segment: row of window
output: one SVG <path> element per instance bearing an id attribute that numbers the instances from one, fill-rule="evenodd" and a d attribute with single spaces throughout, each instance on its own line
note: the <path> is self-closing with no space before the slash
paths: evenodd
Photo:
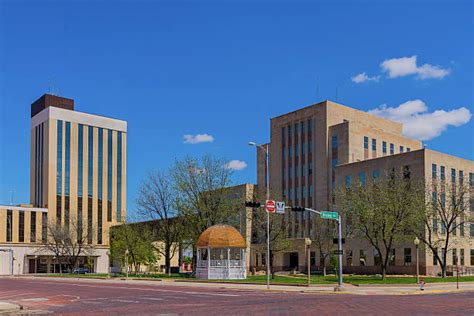
<path id="1" fill-rule="evenodd" d="M 300 192 L 299 187 L 295 187 L 295 194 L 294 199 L 297 200 L 301 198 L 301 199 L 305 199 L 307 196 L 311 198 L 313 195 L 313 187 L 314 186 L 310 185 L 308 191 L 308 193 L 305 186 L 302 186 Z M 293 199 L 293 188 L 289 188 L 288 193 L 288 198 L 291 202 Z M 286 196 L 286 191 L 284 191 L 283 193 L 283 197 L 285 200 Z M 301 192 L 301 196 L 300 194 Z"/>
<path id="2" fill-rule="evenodd" d="M 435 180 L 438 178 L 438 168 L 437 164 L 433 163 L 432 166 L 432 179 Z M 441 165 L 440 166 L 439 171 L 441 181 L 446 179 L 445 170 L 445 166 Z M 464 174 L 463 170 L 458 170 L 458 174 L 459 184 L 462 185 L 464 184 Z M 456 183 L 456 170 L 455 168 L 451 168 L 451 181 L 453 184 Z M 469 186 L 471 186 L 472 187 L 474 179 L 474 173 L 469 173 Z"/>
<path id="3" fill-rule="evenodd" d="M 88 128 L 88 138 L 87 173 L 88 177 L 87 188 L 87 193 L 89 200 L 87 211 L 88 235 L 88 242 L 92 243 L 93 210 L 92 206 L 94 165 L 93 163 L 94 149 L 94 129 L 98 130 L 98 163 L 97 167 L 98 179 L 98 189 L 97 236 L 98 244 L 102 243 L 102 224 L 103 203 L 102 199 L 103 191 L 103 147 L 104 129 L 78 124 L 78 174 L 77 178 L 78 194 L 78 218 L 82 218 L 83 210 L 82 202 L 83 192 L 83 168 L 84 154 L 83 150 L 84 142 L 84 128 Z M 58 119 L 57 128 L 57 205 L 56 216 L 59 224 L 62 218 L 62 206 L 61 201 L 63 194 L 65 200 L 64 213 L 64 217 L 67 224 L 69 222 L 70 196 L 70 175 L 71 133 L 70 122 L 64 122 Z M 107 130 L 108 139 L 107 148 L 107 164 L 108 168 L 107 177 L 107 221 L 112 222 L 112 169 L 113 159 L 112 130 Z M 121 221 L 122 177 L 122 132 L 117 131 L 117 168 L 116 172 L 117 176 L 117 221 Z M 65 156 L 65 182 L 64 193 L 62 186 L 62 181 L 63 133 L 63 123 L 65 126 L 64 130 Z M 79 228 L 82 232 L 82 223 L 79 221 Z"/>
<path id="4" fill-rule="evenodd" d="M 366 183 L 366 172 L 364 171 L 362 171 L 358 173 L 358 178 L 359 182 L 361 185 L 365 185 Z M 352 175 L 346 175 L 345 180 L 345 185 L 347 188 L 351 187 L 352 183 Z M 372 178 L 375 179 L 380 177 L 380 170 L 378 169 L 372 171 Z"/>
<path id="5" fill-rule="evenodd" d="M 293 125 L 294 127 L 294 134 L 295 138 L 297 138 L 299 133 L 299 126 L 301 129 L 301 134 L 305 134 L 305 125 L 307 126 L 307 130 L 308 134 L 312 134 L 312 119 L 307 119 L 306 121 L 302 121 L 288 126 L 288 137 L 293 137 Z M 282 144 L 285 144 L 286 140 L 286 127 L 282 127 Z"/>
<path id="6" fill-rule="evenodd" d="M 371 150 L 376 153 L 377 147 L 377 140 L 373 137 L 371 140 Z M 369 147 L 369 137 L 365 136 L 364 137 L 364 150 L 368 151 Z M 386 141 L 382 141 L 382 152 L 385 156 L 387 153 L 387 143 Z M 389 146 L 390 151 L 390 155 L 393 155 L 395 152 L 395 145 L 392 143 L 390 143 Z M 405 147 L 401 145 L 399 147 L 399 153 L 401 153 L 405 152 Z M 411 148 L 410 147 L 406 147 L 406 152 L 410 152 Z"/>
<path id="7" fill-rule="evenodd" d="M 18 242 L 25 242 L 25 211 L 18 211 L 18 223 L 14 223 L 13 218 L 13 210 L 7 210 L 6 225 L 6 242 L 13 242 L 13 229 L 14 225 L 17 225 L 18 231 Z M 36 234 L 37 230 L 36 225 L 36 220 L 37 212 L 30 212 L 30 242 L 36 242 Z M 47 242 L 47 213 L 42 213 L 42 228 L 41 232 L 42 236 L 42 242 L 45 243 Z"/>
<path id="8" fill-rule="evenodd" d="M 35 127 L 35 177 L 34 206 L 43 206 L 43 173 L 44 165 L 43 167 L 44 161 L 44 122 Z"/>

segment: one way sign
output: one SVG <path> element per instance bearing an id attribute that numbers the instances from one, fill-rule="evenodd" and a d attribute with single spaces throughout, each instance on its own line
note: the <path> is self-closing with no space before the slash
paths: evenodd
<path id="1" fill-rule="evenodd" d="M 276 204 L 276 212 L 279 213 L 284 213 L 285 209 L 285 204 L 286 203 L 282 202 L 277 201 Z"/>

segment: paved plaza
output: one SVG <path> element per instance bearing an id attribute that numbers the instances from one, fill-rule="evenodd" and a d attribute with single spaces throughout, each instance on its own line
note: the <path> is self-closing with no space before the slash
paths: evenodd
<path id="1" fill-rule="evenodd" d="M 132 315 L 186 314 L 201 315 L 267 315 L 271 314 L 284 315 L 307 314 L 337 315 L 354 313 L 378 315 L 431 314 L 471 315 L 474 308 L 474 292 L 470 291 L 450 292 L 450 289 L 421 292 L 398 292 L 385 291 L 379 287 L 360 287 L 357 291 L 334 294 L 331 287 L 326 286 L 306 288 L 294 287 L 274 287 L 270 292 L 258 285 L 249 286 L 243 285 L 200 284 L 159 281 L 149 282 L 143 281 L 37 278 L 0 278 L 0 301 L 22 306 L 24 310 L 15 310 L 14 314 L 32 314 L 53 313 L 69 315 L 93 314 Z M 385 292 L 389 295 L 378 295 Z"/>

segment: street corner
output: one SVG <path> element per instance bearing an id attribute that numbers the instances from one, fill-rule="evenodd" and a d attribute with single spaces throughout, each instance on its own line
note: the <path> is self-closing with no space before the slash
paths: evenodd
<path id="1" fill-rule="evenodd" d="M 7 302 L 0 302 L 0 314 L 9 314 L 18 311 L 23 310 L 23 307 L 20 305 Z"/>

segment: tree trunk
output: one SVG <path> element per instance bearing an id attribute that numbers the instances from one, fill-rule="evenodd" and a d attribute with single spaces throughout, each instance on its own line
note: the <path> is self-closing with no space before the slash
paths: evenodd
<path id="1" fill-rule="evenodd" d="M 166 272 L 170 277 L 171 275 L 171 255 L 171 246 L 168 242 L 165 246 L 165 262 Z"/>

